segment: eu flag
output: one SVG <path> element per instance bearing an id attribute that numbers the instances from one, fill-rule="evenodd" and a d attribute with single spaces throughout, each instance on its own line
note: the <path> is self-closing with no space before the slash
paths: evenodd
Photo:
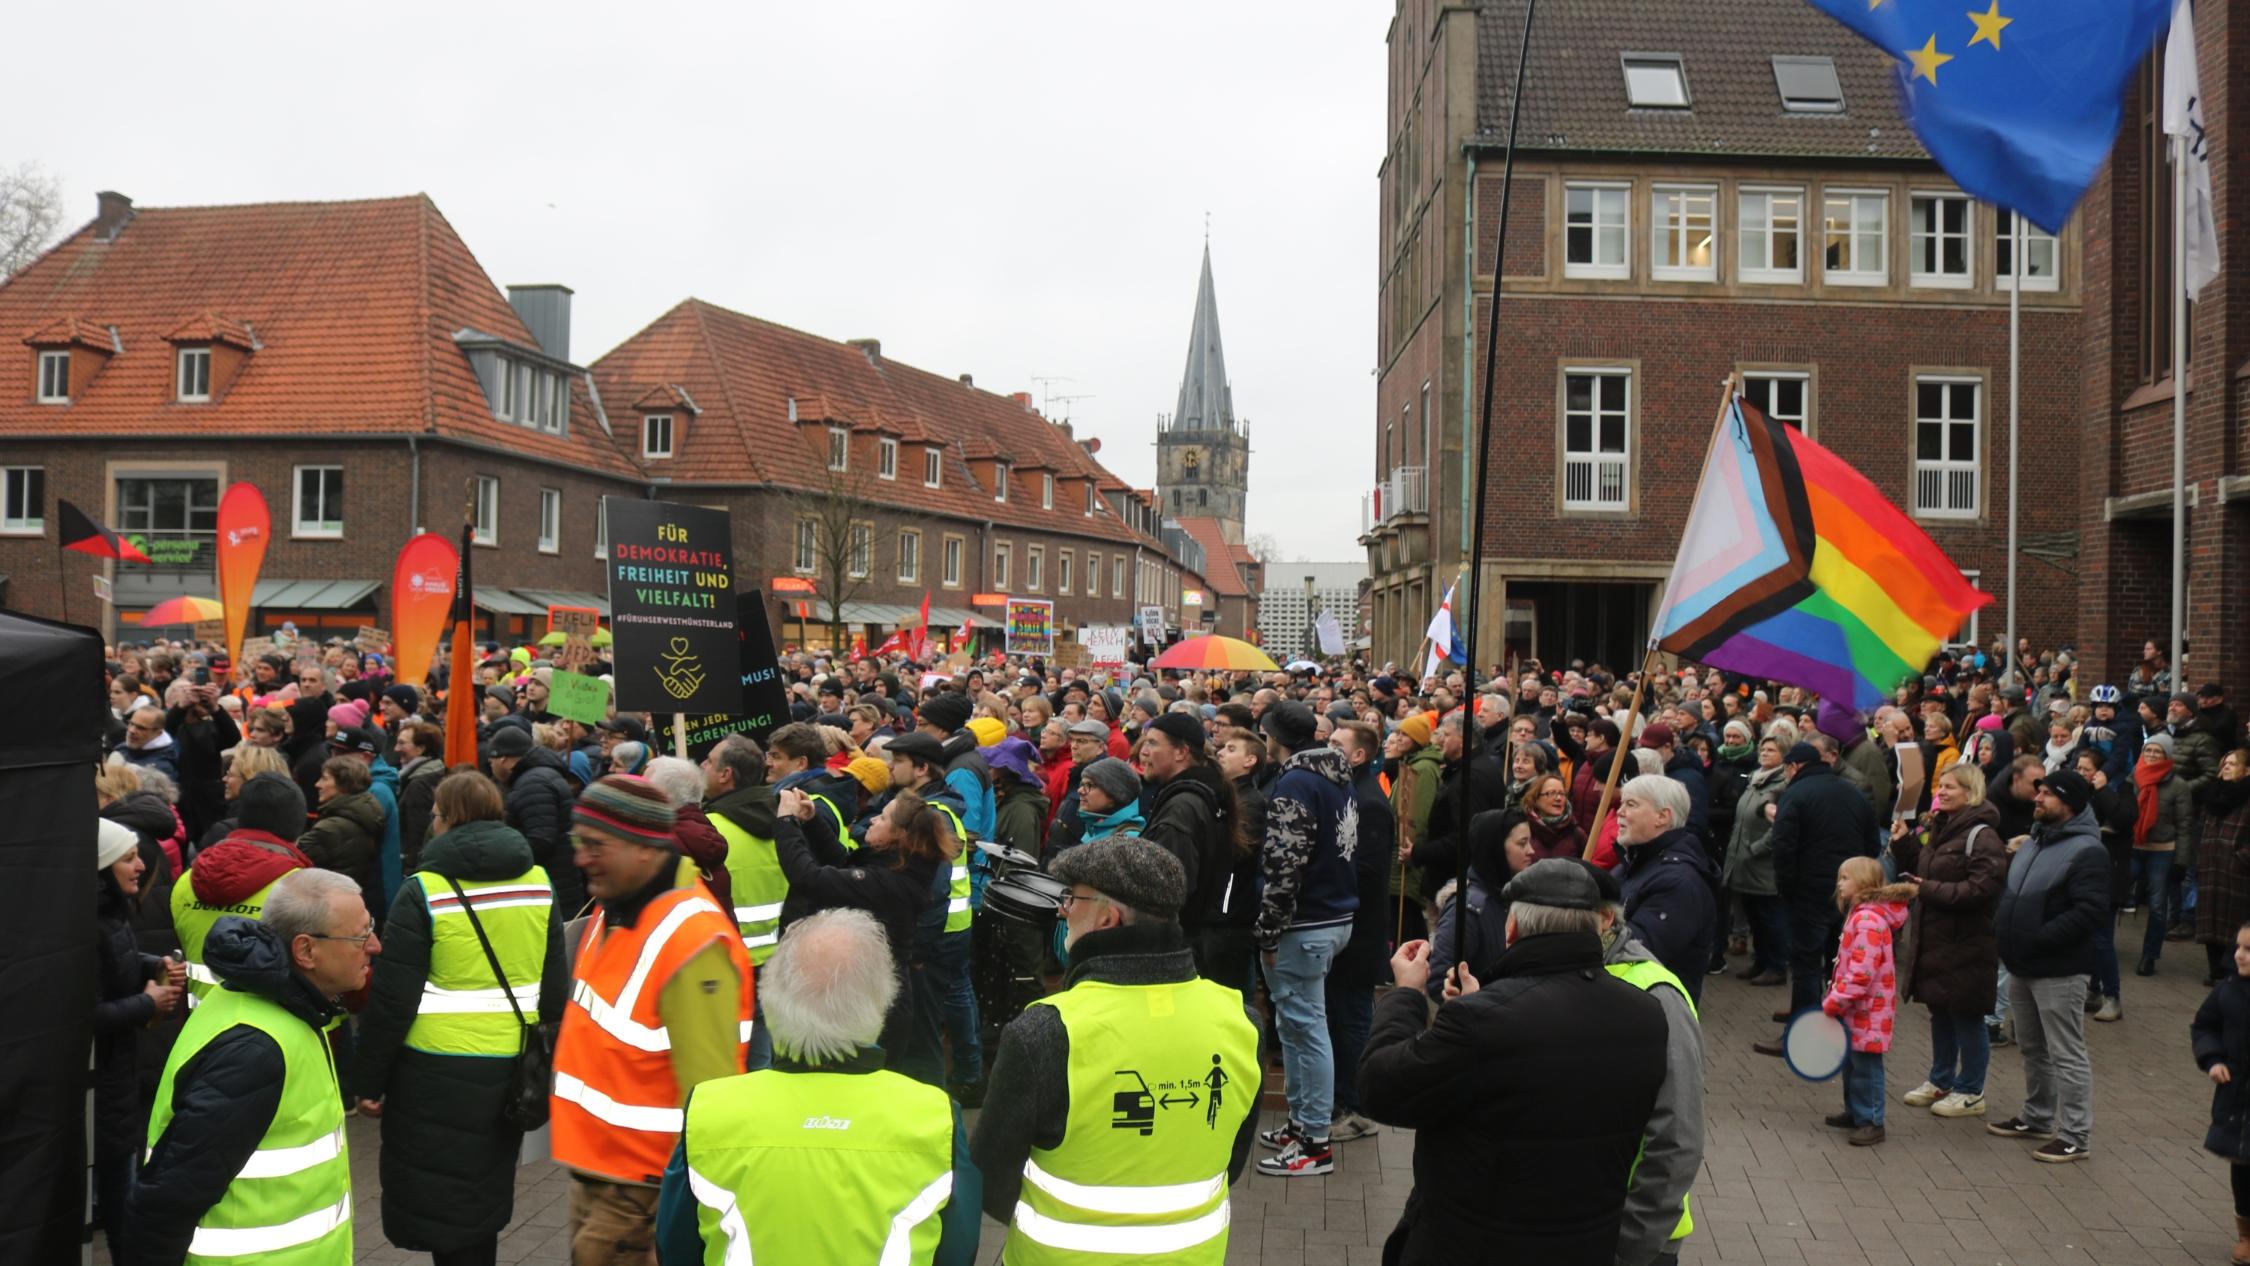
<path id="1" fill-rule="evenodd" d="M 2058 232 L 2112 148 L 2119 127 L 2122 91 L 2129 76 L 2165 29 L 2173 0 L 1809 0 L 1898 60 L 1904 110 L 1924 146 L 1965 191 L 2020 213 L 2049 232 Z"/>

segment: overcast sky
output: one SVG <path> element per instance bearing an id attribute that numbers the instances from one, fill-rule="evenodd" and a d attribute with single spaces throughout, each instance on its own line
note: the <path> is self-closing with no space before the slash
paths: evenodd
<path id="1" fill-rule="evenodd" d="M 1382 153 L 1385 5 L 862 3 L 389 5 L 352 11 L 315 6 L 109 13 L 95 39 L 73 6 L 30 6 L 12 17 L 12 42 L 70 54 L 15 58 L 0 88 L 0 166 L 35 159 L 63 180 L 68 228 L 91 218 L 96 190 L 116 189 L 149 206 L 430 194 L 498 284 L 560 281 L 576 289 L 572 353 L 588 363 L 689 294 L 831 338 L 880 337 L 887 356 L 999 391 L 1044 390 L 1103 446 L 1101 459 L 1138 486 L 1153 482 L 1155 417 L 1175 407 L 1208 211 L 1225 351 L 1237 410 L 1253 424 L 1248 531 L 1272 533 L 1289 559 L 1354 560 L 1373 397 L 1377 168 Z"/>

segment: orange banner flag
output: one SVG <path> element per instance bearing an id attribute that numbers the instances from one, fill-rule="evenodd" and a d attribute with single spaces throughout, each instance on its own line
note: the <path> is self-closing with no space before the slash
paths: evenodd
<path id="1" fill-rule="evenodd" d="M 242 482 L 231 485 L 221 498 L 216 517 L 216 561 L 229 661 L 238 660 L 251 608 L 255 586 L 270 538 L 270 519 L 265 499 L 253 484 Z"/>
<path id="2" fill-rule="evenodd" d="M 399 551 L 391 582 L 391 626 L 397 681 L 420 689 L 427 679 L 438 644 L 453 613 L 454 590 L 459 563 L 457 550 L 443 535 L 425 532 L 412 538 Z"/>

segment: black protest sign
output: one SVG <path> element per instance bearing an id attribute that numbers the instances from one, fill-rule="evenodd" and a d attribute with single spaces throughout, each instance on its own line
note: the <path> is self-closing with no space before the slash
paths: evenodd
<path id="1" fill-rule="evenodd" d="M 616 707 L 621 711 L 704 713 L 733 709 L 737 702 L 730 516 L 724 511 L 679 504 L 610 497 L 604 499 L 609 534 L 607 566 L 613 642 L 611 653 Z"/>
<path id="2" fill-rule="evenodd" d="M 687 719 L 687 741 L 690 758 L 699 761 L 728 734 L 744 733 L 762 743 L 774 730 L 789 720 L 787 694 L 780 679 L 777 656 L 768 621 L 763 591 L 753 589 L 736 593 L 736 631 L 738 643 L 740 694 L 735 710 L 724 713 L 692 716 Z"/>

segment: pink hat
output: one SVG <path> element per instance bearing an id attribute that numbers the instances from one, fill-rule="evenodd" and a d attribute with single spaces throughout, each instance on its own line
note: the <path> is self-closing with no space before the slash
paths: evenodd
<path id="1" fill-rule="evenodd" d="M 1988 714 L 1976 720 L 1974 728 L 1979 731 L 1998 731 L 2004 727 L 2003 719 L 1996 715 Z"/>
<path id="2" fill-rule="evenodd" d="M 364 723 L 368 715 L 368 708 L 365 702 L 360 700 L 349 700 L 331 707 L 327 715 L 329 720 L 342 728 L 353 729 L 360 728 Z"/>

